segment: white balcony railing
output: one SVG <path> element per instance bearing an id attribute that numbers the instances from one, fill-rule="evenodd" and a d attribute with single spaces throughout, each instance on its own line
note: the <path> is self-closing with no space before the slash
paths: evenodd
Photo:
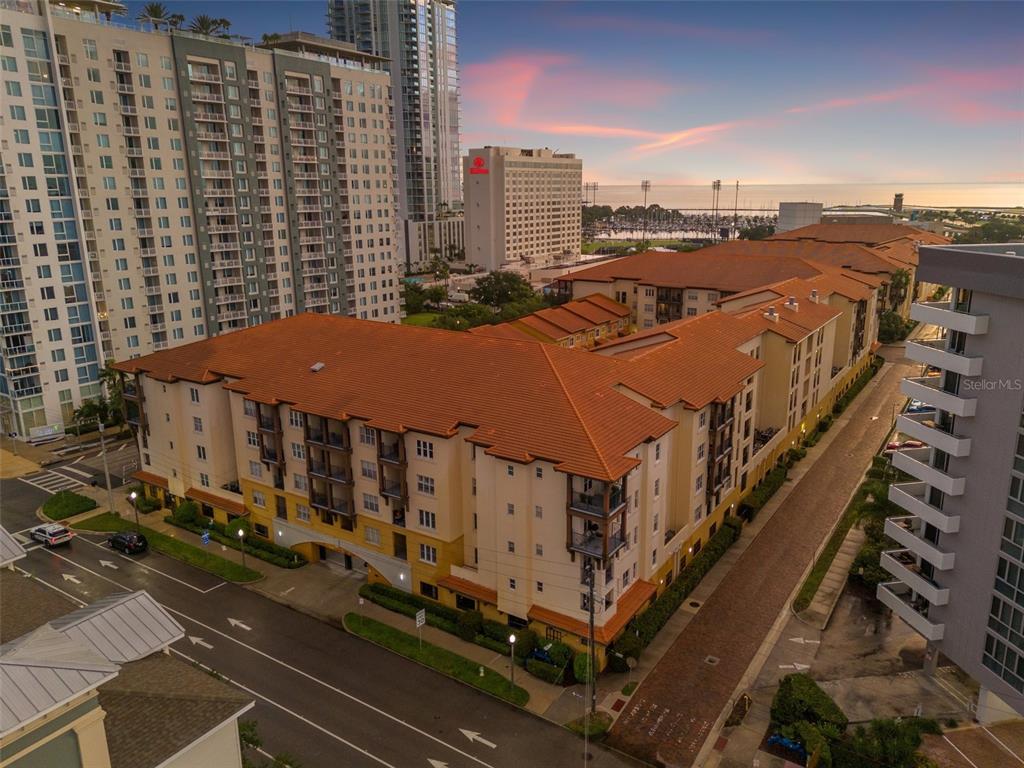
<path id="1" fill-rule="evenodd" d="M 979 335 L 987 333 L 989 321 L 989 315 L 979 315 L 955 310 L 949 302 L 922 302 L 912 304 L 910 311 L 910 318 L 920 322 L 939 326 L 973 335 Z"/>
<path id="2" fill-rule="evenodd" d="M 883 552 L 880 561 L 881 566 L 897 579 L 933 605 L 946 605 L 949 600 L 949 590 L 940 587 L 933 581 L 922 574 L 913 554 L 906 549 Z"/>
<path id="3" fill-rule="evenodd" d="M 925 614 L 929 606 L 920 598 L 916 598 L 911 590 L 907 585 L 900 582 L 887 582 L 879 585 L 876 592 L 879 601 L 888 607 L 906 623 L 926 639 L 932 642 L 942 640 L 944 636 L 944 625 L 930 621 Z"/>
<path id="4" fill-rule="evenodd" d="M 964 493 L 965 477 L 955 477 L 927 464 L 931 452 L 931 448 L 922 448 L 895 452 L 892 457 L 892 463 L 894 467 L 952 496 L 959 496 Z"/>
<path id="5" fill-rule="evenodd" d="M 957 533 L 960 528 L 960 516 L 948 514 L 927 502 L 928 487 L 926 483 L 920 482 L 893 483 L 889 488 L 889 500 L 903 509 L 935 527 L 942 533 Z"/>
<path id="6" fill-rule="evenodd" d="M 949 570 L 954 567 L 955 559 L 955 553 L 942 550 L 930 542 L 922 538 L 918 534 L 923 524 L 917 516 L 887 517 L 884 528 L 885 534 L 901 544 L 915 554 L 923 558 L 940 570 Z"/>
<path id="7" fill-rule="evenodd" d="M 960 417 L 972 417 L 976 414 L 977 399 L 964 397 L 944 391 L 941 387 L 941 376 L 925 376 L 921 377 L 904 378 L 901 384 L 901 392 L 910 398 L 919 400 Z"/>
<path id="8" fill-rule="evenodd" d="M 938 428 L 934 420 L 937 414 L 933 411 L 921 413 L 909 414 L 901 414 L 898 418 L 896 424 L 897 430 L 912 438 L 916 439 L 956 457 L 967 457 L 970 453 L 972 439 L 951 434 Z"/>
<path id="9" fill-rule="evenodd" d="M 956 372 L 963 376 L 979 376 L 982 372 L 983 358 L 964 355 L 946 349 L 947 343 L 945 339 L 937 339 L 925 341 L 907 341 L 905 347 L 906 356 L 912 360 L 946 370 Z"/>

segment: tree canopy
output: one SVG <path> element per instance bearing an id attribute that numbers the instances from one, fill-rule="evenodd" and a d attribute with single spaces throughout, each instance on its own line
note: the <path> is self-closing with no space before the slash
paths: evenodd
<path id="1" fill-rule="evenodd" d="M 495 271 L 481 277 L 473 288 L 469 290 L 470 297 L 476 302 L 497 308 L 513 302 L 525 301 L 536 295 L 528 281 L 515 273 L 503 271 Z"/>

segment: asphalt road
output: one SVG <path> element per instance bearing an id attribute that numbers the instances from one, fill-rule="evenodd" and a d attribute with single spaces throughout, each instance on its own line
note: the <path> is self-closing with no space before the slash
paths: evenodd
<path id="1" fill-rule="evenodd" d="M 18 565 L 39 580 L 85 603 L 117 591 L 145 589 L 168 609 L 183 626 L 188 637 L 171 647 L 179 656 L 211 668 L 252 695 L 265 750 L 273 754 L 288 752 L 308 768 L 377 766 L 439 768 L 558 768 L 584 764 L 583 742 L 565 730 L 300 613 L 158 553 L 129 558 L 109 550 L 100 536 L 80 535 L 70 546 L 49 550 L 37 546 Z M 593 758 L 587 764 L 606 768 L 636 764 L 603 749 L 591 747 Z"/>

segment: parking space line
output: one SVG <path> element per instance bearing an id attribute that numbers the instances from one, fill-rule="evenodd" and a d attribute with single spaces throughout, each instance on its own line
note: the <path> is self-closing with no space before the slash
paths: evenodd
<path id="1" fill-rule="evenodd" d="M 943 735 L 943 739 L 959 754 L 974 768 L 979 768 L 973 761 L 968 758 L 966 754 L 962 751 L 945 735 Z"/>
<path id="2" fill-rule="evenodd" d="M 1020 763 L 1024 764 L 1024 759 L 1012 750 L 1001 740 L 986 727 L 982 725 L 982 729 L 987 734 L 1003 748 L 1013 756 Z"/>
<path id="3" fill-rule="evenodd" d="M 171 647 L 172 653 L 233 685 L 249 694 L 290 715 L 328 736 L 388 768 L 395 768 L 397 767 L 370 752 L 358 746 L 298 713 L 284 706 L 211 668 L 199 661 Z"/>

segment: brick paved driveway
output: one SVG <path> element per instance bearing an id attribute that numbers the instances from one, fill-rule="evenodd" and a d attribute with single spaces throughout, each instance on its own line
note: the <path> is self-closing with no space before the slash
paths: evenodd
<path id="1" fill-rule="evenodd" d="M 911 368 L 902 361 L 882 369 L 873 388 L 863 391 L 843 417 L 848 419 L 835 438 L 792 489 L 786 499 L 630 700 L 629 707 L 616 721 L 608 740 L 613 746 L 657 765 L 691 766 L 716 721 L 791 594 L 814 553 L 837 520 L 891 424 L 894 404 L 905 400 L 898 392 L 899 381 Z M 708 656 L 718 657 L 717 664 L 705 663 Z"/>

